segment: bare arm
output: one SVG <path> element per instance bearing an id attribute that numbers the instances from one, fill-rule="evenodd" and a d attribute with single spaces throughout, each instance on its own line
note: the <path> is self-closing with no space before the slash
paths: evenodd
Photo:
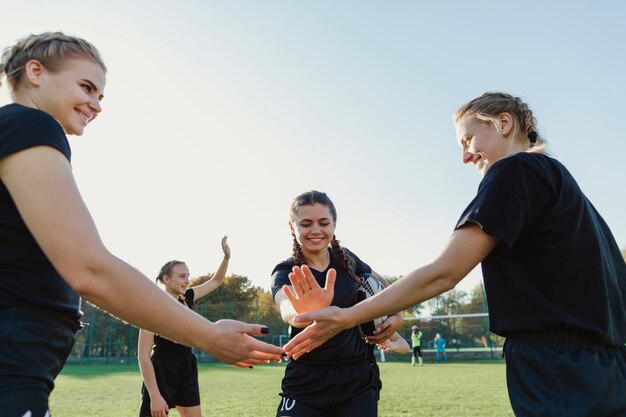
<path id="1" fill-rule="evenodd" d="M 205 296 L 219 287 L 222 283 L 224 279 L 227 270 L 231 252 L 227 242 L 227 236 L 223 236 L 221 243 L 224 254 L 223 259 L 218 269 L 211 279 L 200 285 L 193 288 L 194 292 L 194 299 L 199 299 Z"/>
<path id="2" fill-rule="evenodd" d="M 0 177 L 10 193 L 25 223 L 46 255 L 63 278 L 85 299 L 126 321 L 169 338 L 187 346 L 196 346 L 225 362 L 245 366 L 269 360 L 279 360 L 281 349 L 252 338 L 247 334 L 260 335 L 262 326 L 230 321 L 211 323 L 183 306 L 162 291 L 141 273 L 113 255 L 104 247 L 93 221 L 78 191 L 68 162 L 61 153 L 50 147 L 42 146 L 27 149 L 0 159 Z M 137 293 L 150 303 L 136 302 Z"/>
<path id="3" fill-rule="evenodd" d="M 398 328 L 403 324 L 404 318 L 403 311 L 399 311 L 394 314 L 389 316 L 385 321 L 376 328 L 376 334 L 373 336 L 366 336 L 365 338 L 368 343 L 375 344 L 380 344 L 391 338 Z M 385 289 L 390 285 L 382 276 L 374 271 L 372 273 L 383 285 Z"/>
<path id="4" fill-rule="evenodd" d="M 150 357 L 151 350 L 154 340 L 154 334 L 148 331 L 140 330 L 138 342 L 138 362 L 144 383 L 151 399 L 151 411 L 153 415 L 160 415 L 164 417 L 166 416 L 169 409 L 158 388 L 154 367 Z"/>
<path id="5" fill-rule="evenodd" d="M 406 309 L 451 289 L 496 247 L 497 240 L 483 232 L 478 225 L 471 223 L 453 233 L 443 251 L 434 262 L 411 272 L 376 295 L 348 309 L 329 307 L 314 313 L 303 314 L 293 320 L 298 321 L 316 321 L 284 346 L 285 350 L 296 359 L 305 352 L 313 349 L 323 343 L 341 330 L 372 319 Z"/>

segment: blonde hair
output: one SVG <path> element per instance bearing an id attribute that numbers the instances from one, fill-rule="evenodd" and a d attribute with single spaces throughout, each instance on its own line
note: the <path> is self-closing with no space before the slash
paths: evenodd
<path id="1" fill-rule="evenodd" d="M 17 90 L 24 73 L 26 63 L 32 60 L 37 60 L 47 69 L 53 72 L 59 71 L 66 60 L 73 58 L 87 58 L 96 63 L 106 72 L 106 67 L 97 48 L 82 38 L 65 34 L 61 32 L 46 32 L 36 35 L 32 34 L 20 39 L 11 47 L 6 48 L 0 57 L 0 86 L 2 75 L 6 76 L 8 83 L 13 90 Z"/>
<path id="2" fill-rule="evenodd" d="M 519 98 L 502 92 L 487 92 L 463 105 L 458 109 L 453 118 L 455 124 L 463 118 L 472 117 L 492 125 L 501 132 L 501 126 L 498 116 L 503 113 L 507 113 L 511 115 L 513 119 L 513 127 L 510 133 L 514 139 L 528 144 L 526 152 L 536 152 L 547 153 L 547 143 L 545 139 L 540 136 L 536 126 L 537 121 L 528 105 Z"/>

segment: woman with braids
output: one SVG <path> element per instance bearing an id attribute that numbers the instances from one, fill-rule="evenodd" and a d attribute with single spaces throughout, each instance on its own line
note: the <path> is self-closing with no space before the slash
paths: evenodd
<path id="1" fill-rule="evenodd" d="M 296 197 L 291 206 L 289 225 L 293 239 L 293 254 L 289 259 L 278 264 L 272 272 L 272 292 L 276 303 L 280 309 L 283 320 L 291 326 L 289 330 L 292 338 L 310 323 L 294 323 L 293 318 L 298 314 L 312 311 L 331 305 L 343 308 L 352 306 L 358 302 L 357 291 L 361 281 L 357 275 L 371 273 L 381 279 L 370 267 L 349 250 L 341 247 L 334 234 L 337 217 L 335 206 L 326 194 L 318 191 L 310 191 Z M 340 332 L 317 349 L 288 363 L 282 383 L 281 401 L 276 416 L 354 416 L 371 417 L 377 415 L 377 395 L 375 385 L 373 365 L 368 358 L 366 343 L 356 325 Z M 392 334 L 402 323 L 402 313 L 388 317 L 378 330 L 389 328 Z M 308 279 L 293 287 L 290 282 L 295 266 L 308 272 Z M 379 343 L 385 340 L 375 336 L 367 338 L 370 343 Z"/>
<path id="2" fill-rule="evenodd" d="M 564 166 L 545 152 L 546 143 L 538 133 L 533 113 L 522 100 L 509 94 L 489 92 L 474 99 L 459 108 L 454 119 L 463 162 L 473 164 L 483 177 L 475 197 L 461 215 L 445 248 L 433 262 L 411 272 L 382 292 L 348 309 L 333 307 L 294 318 L 294 324 L 315 322 L 285 346 L 289 357 L 301 358 L 343 329 L 375 317 L 412 306 L 451 289 L 477 265 L 481 263 L 489 310 L 491 331 L 506 338 L 504 349 L 509 397 L 516 416 L 540 417 L 555 416 L 581 417 L 626 416 L 626 265 L 611 231 Z M 292 280 L 296 286 L 311 276 L 305 268 L 295 271 Z"/>
<path id="3" fill-rule="evenodd" d="M 175 407 L 182 417 L 201 417 L 201 413 L 196 356 L 192 352 L 191 348 L 177 343 L 145 330 L 139 332 L 138 349 L 138 361 L 143 379 L 141 392 L 142 398 L 139 417 L 166 417 L 170 408 Z M 221 285 L 226 273 L 231 252 L 227 242 L 227 236 L 223 236 L 221 243 L 224 257 L 217 271 L 209 281 L 189 289 L 189 270 L 184 262 L 175 260 L 167 262 L 161 269 L 156 279 L 157 284 L 161 284 L 165 292 L 192 310 L 194 301 L 207 295 Z"/>
<path id="4" fill-rule="evenodd" d="M 0 59 L 0 74 L 6 77 L 12 100 L 11 104 L 0 107 L 0 410 L 3 417 L 42 417 L 48 414 L 48 398 L 58 375 L 72 349 L 75 333 L 80 327 L 80 296 L 125 321 L 157 333 L 183 344 L 197 347 L 226 362 L 245 367 L 270 360 L 280 360 L 281 349 L 255 339 L 250 335 L 262 336 L 264 326 L 231 321 L 210 322 L 195 314 L 149 282 L 145 276 L 109 252 L 103 244 L 75 183 L 70 163 L 70 148 L 66 135 L 80 135 L 102 110 L 101 106 L 106 80 L 106 68 L 97 49 L 81 38 L 55 32 L 27 36 L 2 52 Z"/>

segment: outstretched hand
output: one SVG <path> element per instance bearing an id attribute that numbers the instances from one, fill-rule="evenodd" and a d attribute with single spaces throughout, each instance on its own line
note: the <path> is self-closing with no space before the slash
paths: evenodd
<path id="1" fill-rule="evenodd" d="M 227 241 L 228 236 L 223 236 L 222 241 L 221 239 L 221 244 L 224 255 L 224 256 L 226 259 L 230 258 L 231 254 L 231 251 Z"/>
<path id="2" fill-rule="evenodd" d="M 271 361 L 280 362 L 281 360 L 280 355 L 284 353 L 283 349 L 274 345 L 269 344 L 256 339 L 252 336 L 262 336 L 266 335 L 267 327 L 263 325 L 250 324 L 233 320 L 221 320 L 215 323 L 215 331 L 210 338 L 210 347 L 205 350 L 221 361 L 230 364 L 241 367 L 249 368 L 256 364 L 267 363 Z"/>
<path id="3" fill-rule="evenodd" d="M 335 335 L 345 329 L 353 326 L 348 320 L 348 313 L 343 309 L 333 306 L 314 312 L 295 316 L 295 321 L 303 323 L 310 322 L 314 322 L 289 341 L 284 347 L 287 354 L 287 359 L 292 358 L 297 359 L 304 354 L 318 347 Z"/>
<path id="4" fill-rule="evenodd" d="M 301 267 L 294 266 L 291 273 L 289 273 L 289 277 L 292 287 L 285 285 L 283 287 L 285 294 L 291 303 L 295 311 L 300 314 L 315 311 L 330 306 L 334 296 L 334 286 L 336 278 L 336 270 L 332 268 L 327 272 L 326 280 L 324 289 L 320 287 L 308 266 L 302 265 Z"/>

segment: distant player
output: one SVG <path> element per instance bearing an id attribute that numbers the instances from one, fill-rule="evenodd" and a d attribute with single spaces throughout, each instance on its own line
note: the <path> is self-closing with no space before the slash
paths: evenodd
<path id="1" fill-rule="evenodd" d="M 413 352 L 411 363 L 414 367 L 416 363 L 416 358 L 418 361 L 420 366 L 423 366 L 423 361 L 421 349 L 421 340 L 423 333 L 417 325 L 413 325 L 411 329 L 412 330 L 411 337 Z"/>
<path id="2" fill-rule="evenodd" d="M 184 346 L 145 330 L 140 330 L 138 345 L 138 360 L 143 380 L 141 392 L 142 397 L 139 417 L 165 417 L 174 406 L 182 417 L 201 417 L 200 399 L 198 381 L 197 360 L 190 347 Z M 221 285 L 226 273 L 231 252 L 225 235 L 221 242 L 224 257 L 218 269 L 211 279 L 198 286 L 189 289 L 189 271 L 185 263 L 180 261 L 168 261 L 161 269 L 155 281 L 163 285 L 165 292 L 192 310 L 194 301 L 207 295 Z"/>

